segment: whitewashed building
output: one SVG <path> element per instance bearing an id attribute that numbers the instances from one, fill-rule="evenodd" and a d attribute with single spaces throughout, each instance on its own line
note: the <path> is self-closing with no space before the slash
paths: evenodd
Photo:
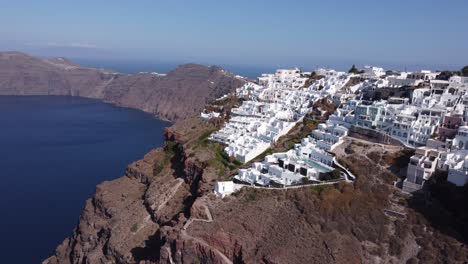
<path id="1" fill-rule="evenodd" d="M 448 176 L 447 180 L 452 183 L 458 186 L 465 186 L 468 182 L 468 150 L 459 150 L 448 154 L 447 160 L 448 170 Z"/>
<path id="2" fill-rule="evenodd" d="M 417 148 L 415 153 L 410 159 L 408 166 L 407 173 L 407 177 L 403 183 L 403 191 L 408 192 L 414 192 L 422 189 L 424 182 L 428 180 L 434 173 L 437 167 L 440 156 L 440 152 L 438 150 L 424 146 L 424 147 Z"/>
<path id="3" fill-rule="evenodd" d="M 381 77 L 386 75 L 386 73 L 384 69 L 380 67 L 369 66 L 365 66 L 363 70 L 364 70 L 364 73 L 361 75 L 365 78 L 374 79 L 380 79 Z"/>
<path id="4" fill-rule="evenodd" d="M 237 191 L 234 182 L 230 181 L 217 181 L 215 185 L 214 193 L 222 198 L 231 194 Z"/>
<path id="5" fill-rule="evenodd" d="M 468 126 L 462 126 L 458 128 L 458 130 L 457 134 L 455 137 L 453 141 L 453 148 L 455 149 L 464 150 L 462 149 L 468 150 Z"/>

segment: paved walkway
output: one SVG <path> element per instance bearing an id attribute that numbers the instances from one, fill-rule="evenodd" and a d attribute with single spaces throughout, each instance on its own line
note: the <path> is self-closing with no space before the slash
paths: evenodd
<path id="1" fill-rule="evenodd" d="M 341 168 L 341 169 L 345 171 L 345 175 L 347 183 L 348 182 L 354 182 L 356 180 L 356 176 L 353 174 L 337 161 L 335 157 L 333 159 L 334 164 Z M 351 180 L 348 178 L 349 176 L 351 179 Z"/>
<path id="2" fill-rule="evenodd" d="M 259 189 L 278 190 L 293 189 L 297 189 L 307 187 L 316 186 L 327 185 L 331 185 L 336 184 L 343 181 L 344 180 L 337 180 L 335 181 L 331 181 L 318 183 L 314 183 L 299 185 L 290 186 L 280 187 L 268 187 L 252 185 L 235 183 L 235 186 L 238 187 L 238 190 L 243 187 Z"/>

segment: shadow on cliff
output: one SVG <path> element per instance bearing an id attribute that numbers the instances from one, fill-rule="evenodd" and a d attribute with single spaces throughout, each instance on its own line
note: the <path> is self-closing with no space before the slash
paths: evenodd
<path id="1" fill-rule="evenodd" d="M 174 177 L 184 179 L 185 183 L 190 186 L 190 195 L 183 201 L 184 207 L 184 215 L 187 219 L 190 218 L 191 210 L 193 204 L 199 195 L 199 189 L 202 171 L 199 167 L 187 165 L 185 164 L 186 158 L 185 153 L 182 145 L 178 143 L 170 142 L 172 143 L 167 143 L 166 148 L 169 148 L 173 155 L 171 159 L 171 168 L 174 172 Z"/>
<path id="2" fill-rule="evenodd" d="M 164 241 L 161 241 L 161 237 L 160 230 L 158 230 L 155 234 L 149 237 L 145 242 L 145 246 L 143 247 L 137 247 L 132 249 L 131 252 L 134 259 L 138 264 L 141 261 L 148 261 L 155 262 L 159 261 L 160 257 L 160 249 L 161 247 L 164 243 Z"/>
<path id="3" fill-rule="evenodd" d="M 463 244 L 468 244 L 468 184 L 463 187 L 458 187 L 453 184 L 446 181 L 447 175 L 443 173 L 434 176 L 432 180 L 427 186 L 423 193 L 418 193 L 408 198 L 408 206 L 423 216 L 430 224 L 433 228 L 445 234 L 454 238 Z"/>

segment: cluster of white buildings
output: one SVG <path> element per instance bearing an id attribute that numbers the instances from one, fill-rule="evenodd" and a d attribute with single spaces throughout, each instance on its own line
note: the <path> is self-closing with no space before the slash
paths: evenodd
<path id="1" fill-rule="evenodd" d="M 417 148 L 415 153 L 410 159 L 407 171 L 407 177 L 403 183 L 403 190 L 407 192 L 412 192 L 420 190 L 424 187 L 425 182 L 431 178 L 436 171 L 444 172 L 448 173 L 448 181 L 458 186 L 463 186 L 468 183 L 468 145 L 468 126 L 464 125 L 458 126 L 456 135 L 453 139 L 447 138 L 444 142 L 440 139 L 429 139 L 427 146 Z"/>
<path id="2" fill-rule="evenodd" d="M 372 101 L 366 101 L 358 99 L 353 99 L 341 100 L 341 106 L 337 111 L 330 119 L 341 124 L 346 127 L 356 126 L 376 130 L 398 140 L 408 146 L 418 147 L 425 146 L 427 142 L 437 131 L 443 122 L 445 116 L 452 115 L 466 115 L 465 106 L 468 99 L 466 78 L 456 76 L 445 82 L 445 86 L 441 86 L 439 79 L 435 85 L 431 78 L 425 85 L 413 90 L 411 98 L 388 98 L 388 100 Z M 453 80 L 459 80 L 457 83 Z"/>
<path id="3" fill-rule="evenodd" d="M 383 68 L 366 66 L 361 74 L 350 74 L 328 69 L 316 69 L 315 75 L 324 77 L 311 80 L 311 73 L 303 72 L 298 69 L 278 70 L 273 74 L 263 74 L 256 83 L 248 83 L 236 91 L 236 96 L 244 99 L 242 105 L 232 109 L 231 118 L 222 129 L 212 134 L 209 139 L 226 145 L 225 152 L 244 163 L 248 162 L 264 152 L 282 136 L 286 134 L 312 110 L 312 104 L 325 97 L 339 106 L 324 124 L 320 124 L 316 130 L 289 151 L 266 156 L 263 161 L 253 163 L 251 168 L 240 170 L 235 179 L 241 182 L 261 186 L 285 186 L 301 184 L 305 182 L 322 182 L 324 176 L 334 170 L 335 160 L 332 151 L 348 133 L 348 129 L 355 127 L 374 130 L 393 138 L 405 145 L 417 149 L 408 164 L 407 177 L 403 184 L 403 189 L 408 192 L 420 190 L 428 179 L 437 171 L 447 171 L 449 181 L 459 186 L 468 183 L 468 77 L 453 76 L 447 81 L 437 79 L 439 73 L 427 71 L 411 72 L 386 72 Z M 362 89 L 399 88 L 411 85 L 411 96 L 404 98 L 391 97 L 386 100 L 372 101 L 364 101 L 361 93 Z M 347 85 L 351 78 L 359 78 L 360 82 Z"/>
<path id="4" fill-rule="evenodd" d="M 286 134 L 311 111 L 313 103 L 322 98 L 333 94 L 342 88 L 349 80 L 349 75 L 342 72 L 333 71 L 324 78 L 307 87 L 305 86 L 310 77 L 311 73 L 302 72 L 298 69 L 278 70 L 273 74 L 263 74 L 258 80 L 258 84 L 248 83 L 236 90 L 236 95 L 246 100 L 240 106 L 231 110 L 231 118 L 222 129 L 212 134 L 209 139 L 226 145 L 225 152 L 244 163 L 253 159 L 265 151 L 282 136 Z"/>
<path id="5" fill-rule="evenodd" d="M 220 117 L 220 113 L 212 111 L 213 112 L 206 112 L 208 113 L 202 112 L 201 114 L 201 118 L 205 120 L 210 120 L 208 119 Z"/>
<path id="6" fill-rule="evenodd" d="M 403 104 L 402 111 L 397 112 L 396 118 L 392 125 L 390 130 L 385 131 L 395 138 L 407 144 L 417 147 L 415 155 L 411 157 L 407 172 L 407 177 L 403 184 L 403 191 L 412 192 L 422 189 L 426 181 L 430 179 L 436 171 L 447 172 L 448 176 L 447 180 L 458 186 L 462 186 L 468 183 L 468 139 L 468 128 L 467 124 L 468 118 L 468 77 L 453 76 L 448 81 L 436 80 L 436 74 L 426 71 L 416 74 L 408 74 L 409 78 L 421 81 L 420 88 L 413 91 L 411 105 Z M 383 109 L 384 116 L 390 112 Z"/>
<path id="7" fill-rule="evenodd" d="M 334 169 L 334 155 L 331 151 L 342 142 L 342 138 L 347 135 L 348 129 L 342 126 L 326 122 L 322 124 L 307 137 L 302 139 L 300 144 L 295 144 L 294 148 L 286 152 L 269 155 L 261 162 L 253 163 L 251 168 L 239 170 L 239 174 L 234 177 L 238 181 L 250 184 L 254 184 L 262 186 L 285 186 L 301 184 L 308 182 L 322 182 L 324 174 L 331 173 Z"/>
<path id="8" fill-rule="evenodd" d="M 443 171 L 448 172 L 448 181 L 460 186 L 468 183 L 468 126 L 468 77 L 453 76 L 447 81 L 435 79 L 439 73 L 424 71 L 409 73 L 393 73 L 389 76 L 382 77 L 380 68 L 370 67 L 362 75 L 367 77 L 369 83 L 375 87 L 383 81 L 388 83 L 383 87 L 398 88 L 405 86 L 411 86 L 415 87 L 410 98 L 390 98 L 383 100 L 370 102 L 357 99 L 352 99 L 342 102 L 341 106 L 334 114 L 330 116 L 329 120 L 348 128 L 353 126 L 376 130 L 397 140 L 407 146 L 416 148 L 415 154 L 411 157 L 407 172 L 407 177 L 403 184 L 403 190 L 409 192 L 417 191 L 423 188 L 425 182 L 437 171 Z M 380 80 L 374 76 L 381 76 Z"/>

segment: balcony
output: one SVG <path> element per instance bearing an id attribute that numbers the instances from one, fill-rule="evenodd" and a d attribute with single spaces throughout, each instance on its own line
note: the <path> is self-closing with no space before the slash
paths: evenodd
<path id="1" fill-rule="evenodd" d="M 427 169 L 431 169 L 433 164 L 433 162 L 428 160 L 425 160 L 424 163 L 424 168 Z"/>
<path id="2" fill-rule="evenodd" d="M 410 159 L 410 164 L 414 165 L 418 165 L 422 157 L 423 156 L 417 155 L 413 155 Z"/>

